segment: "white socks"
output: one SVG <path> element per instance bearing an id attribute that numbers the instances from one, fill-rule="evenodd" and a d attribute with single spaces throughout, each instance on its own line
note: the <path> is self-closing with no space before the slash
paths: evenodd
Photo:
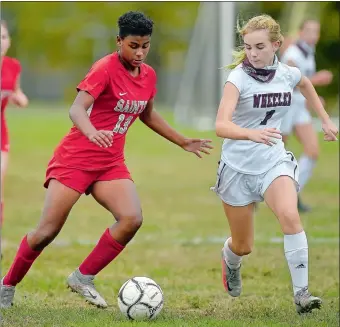
<path id="1" fill-rule="evenodd" d="M 294 296 L 297 291 L 308 285 L 308 245 L 306 235 L 304 231 L 300 232 L 301 233 L 290 235 L 284 235 L 284 250 L 285 254 L 288 264 L 291 276 L 293 286 Z"/>
<path id="2" fill-rule="evenodd" d="M 234 253 L 233 253 L 228 244 L 228 241 L 232 238 L 228 238 L 224 245 L 223 249 L 225 258 L 226 258 L 226 262 L 230 269 L 235 269 L 239 268 L 242 260 L 242 256 L 239 256 Z"/>
<path id="3" fill-rule="evenodd" d="M 313 169 L 317 161 L 303 154 L 300 158 L 298 163 L 299 167 L 299 177 L 298 179 L 300 187 L 300 191 L 302 190 L 307 183 L 311 176 L 313 171 Z"/>

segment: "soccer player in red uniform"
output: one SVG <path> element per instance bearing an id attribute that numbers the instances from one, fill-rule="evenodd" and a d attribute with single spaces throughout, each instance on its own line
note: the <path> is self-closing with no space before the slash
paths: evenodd
<path id="1" fill-rule="evenodd" d="M 91 303 L 102 308 L 107 307 L 107 303 L 94 287 L 93 278 L 113 260 L 118 256 L 142 225 L 142 212 L 136 189 L 124 161 L 124 149 L 126 132 L 137 117 L 152 130 L 184 149 L 201 157 L 200 151 L 209 154 L 210 140 L 192 139 L 182 136 L 169 126 L 153 108 L 154 99 L 156 92 L 156 73 L 151 67 L 143 63 L 150 49 L 150 39 L 154 23 L 140 12 L 128 12 L 118 19 L 119 33 L 117 37 L 118 52 L 106 56 L 95 63 L 77 88 L 78 94 L 69 112 L 71 119 L 75 125 L 58 146 L 47 168 L 45 185 L 47 193 L 41 219 L 36 229 L 23 238 L 13 263 L 6 275 L 1 281 L 0 296 L 0 307 L 6 308 L 12 305 L 16 285 L 21 281 L 43 249 L 57 236 L 65 222 L 71 209 L 83 193 L 91 194 L 98 203 L 111 212 L 117 222 L 106 230 L 91 253 L 67 279 L 68 286 Z"/>
<path id="2" fill-rule="evenodd" d="M 20 107 L 26 107 L 28 104 L 28 99 L 22 91 L 20 85 L 20 78 L 21 66 L 18 60 L 5 56 L 10 46 L 10 38 L 6 22 L 2 20 L 1 23 L 1 96 L 1 193 L 0 216 L 0 226 L 2 226 L 3 216 L 3 203 L 4 179 L 6 174 L 8 163 L 9 141 L 8 130 L 5 115 L 5 110 L 9 101 Z"/>

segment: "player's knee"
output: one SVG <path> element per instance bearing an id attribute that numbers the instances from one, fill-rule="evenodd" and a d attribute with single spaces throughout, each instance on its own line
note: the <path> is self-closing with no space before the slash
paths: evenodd
<path id="1" fill-rule="evenodd" d="M 293 234 L 297 233 L 302 230 L 302 227 L 300 219 L 297 208 L 291 208 L 293 209 L 286 208 L 279 213 L 279 214 L 281 225 L 282 230 L 284 234 Z"/>
<path id="2" fill-rule="evenodd" d="M 58 235 L 59 231 L 52 228 L 46 228 L 44 229 L 37 229 L 32 232 L 29 234 L 30 238 L 30 244 L 33 250 L 41 250 L 50 244 L 55 238 Z"/>
<path id="3" fill-rule="evenodd" d="M 121 219 L 119 219 L 121 223 L 127 231 L 132 232 L 137 231 L 141 226 L 143 222 L 142 212 L 137 212 L 135 213 L 133 213 L 127 214 L 121 217 Z"/>
<path id="4" fill-rule="evenodd" d="M 305 146 L 303 153 L 311 159 L 313 160 L 317 160 L 319 156 L 319 149 L 318 145 L 314 145 L 306 147 Z"/>

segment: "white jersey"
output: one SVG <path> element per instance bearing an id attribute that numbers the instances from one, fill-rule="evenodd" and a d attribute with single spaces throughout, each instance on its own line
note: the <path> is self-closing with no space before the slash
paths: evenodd
<path id="1" fill-rule="evenodd" d="M 309 77 L 313 76 L 316 72 L 316 65 L 315 58 L 314 49 L 301 41 L 299 41 L 295 44 L 290 45 L 287 49 L 283 54 L 280 61 L 284 63 L 288 63 L 288 61 L 292 61 L 299 69 L 304 76 Z M 292 106 L 293 107 L 298 109 L 306 106 L 306 102 L 304 97 L 296 88 L 293 93 Z"/>
<path id="2" fill-rule="evenodd" d="M 282 119 L 290 108 L 293 90 L 299 82 L 301 78 L 301 73 L 298 68 L 289 66 L 279 62 L 274 78 L 268 83 L 259 82 L 243 71 L 241 65 L 232 70 L 228 77 L 227 81 L 235 85 L 239 91 L 240 95 L 237 105 L 232 117 L 232 122 L 243 128 L 255 129 L 274 128 L 280 129 Z M 246 174 L 258 175 L 266 172 L 287 155 L 282 140 L 278 140 L 277 144 L 270 146 L 262 143 L 258 143 L 248 140 L 241 140 L 225 139 L 222 146 L 222 154 L 221 158 L 225 163 L 236 171 Z"/>

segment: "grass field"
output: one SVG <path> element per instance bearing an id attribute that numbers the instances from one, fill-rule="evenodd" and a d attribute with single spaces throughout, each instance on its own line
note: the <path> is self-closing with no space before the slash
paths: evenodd
<path id="1" fill-rule="evenodd" d="M 304 200 L 313 205 L 313 212 L 302 217 L 309 241 L 310 290 L 324 299 L 324 306 L 322 310 L 304 317 L 297 316 L 292 300 L 290 277 L 284 256 L 280 228 L 272 213 L 262 204 L 256 216 L 254 253 L 244 259 L 242 271 L 244 287 L 241 298 L 233 299 L 226 294 L 221 283 L 220 270 L 220 250 L 224 239 L 229 233 L 219 200 L 209 189 L 214 183 L 221 142 L 211 133 L 202 133 L 181 129 L 190 136 L 207 137 L 214 139 L 215 149 L 210 157 L 199 160 L 157 136 L 137 121 L 130 131 L 127 140 L 127 162 L 135 180 L 143 206 L 144 224 L 134 240 L 120 257 L 98 275 L 96 285 L 109 304 L 109 309 L 101 310 L 91 307 L 65 288 L 65 279 L 90 251 L 102 232 L 112 221 L 110 214 L 96 204 L 92 197 L 82 197 L 72 212 L 65 227 L 54 243 L 43 252 L 17 290 L 14 307 L 3 313 L 3 326 L 11 327 L 70 326 L 101 326 L 176 326 L 224 326 L 338 326 L 339 308 L 339 143 L 322 143 L 322 154 L 313 178 L 304 192 Z M 43 110 L 31 105 L 26 111 L 8 110 L 8 118 L 11 134 L 11 156 L 5 191 L 5 225 L 2 233 L 4 258 L 2 264 L 2 272 L 6 272 L 9 267 L 22 236 L 35 227 L 40 215 L 45 193 L 43 186 L 46 166 L 55 146 L 70 127 L 66 106 L 59 110 Z M 156 280 L 162 287 L 165 295 L 165 308 L 156 321 L 141 323 L 126 321 L 119 312 L 116 299 L 117 293 L 123 282 L 133 276 L 148 276 Z M 292 139 L 290 148 L 298 155 L 302 149 Z M 170 113 L 165 115 L 172 122 Z"/>

